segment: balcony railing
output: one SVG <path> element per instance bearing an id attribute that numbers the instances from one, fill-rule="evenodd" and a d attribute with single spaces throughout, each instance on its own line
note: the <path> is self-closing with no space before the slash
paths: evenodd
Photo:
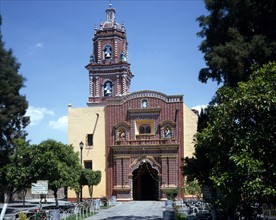
<path id="1" fill-rule="evenodd" d="M 128 146 L 133 145 L 131 146 L 145 145 L 149 146 L 150 144 L 151 146 L 158 145 L 176 145 L 179 143 L 174 139 L 139 139 L 137 140 L 119 140 L 115 141 L 114 146 Z"/>

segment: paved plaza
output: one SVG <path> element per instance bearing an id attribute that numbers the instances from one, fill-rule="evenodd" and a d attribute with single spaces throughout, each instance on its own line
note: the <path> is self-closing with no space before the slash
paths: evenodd
<path id="1" fill-rule="evenodd" d="M 162 220 L 163 218 L 163 212 L 165 203 L 161 201 L 132 201 L 130 202 L 126 202 L 120 203 L 113 207 L 106 209 L 101 209 L 99 213 L 88 218 L 85 220 L 143 220 Z"/>

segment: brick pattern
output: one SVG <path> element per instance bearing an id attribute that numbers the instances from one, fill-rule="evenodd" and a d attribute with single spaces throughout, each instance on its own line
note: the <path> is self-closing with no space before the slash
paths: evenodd
<path id="1" fill-rule="evenodd" d="M 108 196 L 115 195 L 119 198 L 131 199 L 132 193 L 131 185 L 132 171 L 129 165 L 134 162 L 139 163 L 142 158 L 146 158 L 153 157 L 154 163 L 158 163 L 161 167 L 158 171 L 160 176 L 160 187 L 183 187 L 183 178 L 180 172 L 180 160 L 183 153 L 183 101 L 163 101 L 170 99 L 157 98 L 158 93 L 152 92 L 153 93 L 146 97 L 142 95 L 138 98 L 129 99 L 125 97 L 120 100 L 109 100 L 106 107 L 106 113 L 105 117 L 106 125 L 106 150 L 108 157 L 107 180 L 107 192 Z M 137 120 L 154 120 L 154 134 L 148 137 L 139 142 L 135 132 L 135 124 Z M 127 145 L 123 145 L 119 144 L 116 130 L 118 124 L 123 124 L 130 125 Z M 161 128 L 165 121 L 170 121 L 174 128 L 174 135 L 173 140 L 164 140 L 162 135 Z M 145 97 L 148 101 L 149 107 L 142 110 L 141 102 Z M 153 143 L 160 143 L 158 144 L 151 144 Z"/>
<path id="2" fill-rule="evenodd" d="M 123 63 L 115 63 L 101 64 L 91 63 L 86 66 L 89 72 L 90 87 L 88 103 L 99 103 L 106 102 L 106 99 L 121 97 L 129 92 L 131 80 L 133 76 L 130 70 L 130 64 L 125 62 Z M 107 80 L 112 82 L 112 97 L 104 97 L 104 84 Z"/>

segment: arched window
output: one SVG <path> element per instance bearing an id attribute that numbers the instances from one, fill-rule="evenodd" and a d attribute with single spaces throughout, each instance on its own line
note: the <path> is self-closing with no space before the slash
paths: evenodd
<path id="1" fill-rule="evenodd" d="M 139 134 L 150 134 L 151 133 L 151 129 L 150 125 L 141 125 L 139 128 Z"/>
<path id="2" fill-rule="evenodd" d="M 110 59 L 112 54 L 112 47 L 110 45 L 106 45 L 104 48 L 103 52 L 104 54 L 104 59 Z"/>
<path id="3" fill-rule="evenodd" d="M 104 96 L 112 96 L 112 82 L 108 81 L 104 83 Z"/>

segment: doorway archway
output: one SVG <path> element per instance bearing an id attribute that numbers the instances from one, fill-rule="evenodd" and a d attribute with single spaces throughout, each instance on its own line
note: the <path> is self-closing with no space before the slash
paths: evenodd
<path id="1" fill-rule="evenodd" d="M 158 174 L 157 170 L 153 169 L 150 163 L 149 162 L 145 162 L 141 164 L 140 165 L 137 169 L 133 171 L 133 200 L 158 200 L 159 198 L 159 185 Z"/>

